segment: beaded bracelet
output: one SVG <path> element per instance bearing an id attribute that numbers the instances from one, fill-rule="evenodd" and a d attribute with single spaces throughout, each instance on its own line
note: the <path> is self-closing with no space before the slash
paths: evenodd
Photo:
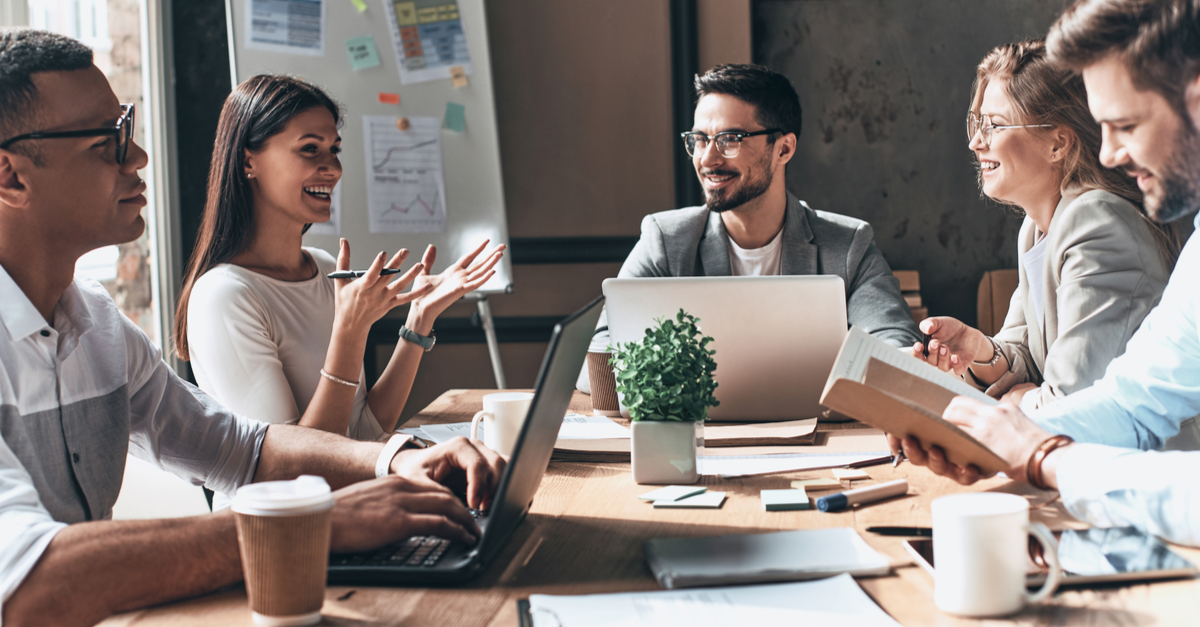
<path id="1" fill-rule="evenodd" d="M 1068 435 L 1055 435 L 1041 442 L 1035 449 L 1025 466 L 1026 481 L 1032 486 L 1044 490 L 1051 489 L 1045 482 L 1042 469 L 1042 465 L 1046 457 L 1055 450 L 1073 443 L 1075 441 Z"/>
<path id="2" fill-rule="evenodd" d="M 327 372 L 322 368 L 320 371 L 321 376 L 333 382 L 343 385 L 357 388 L 358 382 L 345 379 L 338 377 Z"/>

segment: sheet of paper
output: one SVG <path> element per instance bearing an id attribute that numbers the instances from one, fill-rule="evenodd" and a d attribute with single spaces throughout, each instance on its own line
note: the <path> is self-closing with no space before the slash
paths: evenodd
<path id="1" fill-rule="evenodd" d="M 997 401 L 959 379 L 913 357 L 908 349 L 898 349 L 875 338 L 858 327 L 852 327 L 847 335 L 842 348 L 831 371 L 830 382 L 839 377 L 862 382 L 869 359 L 874 358 L 906 372 L 938 384 L 952 391 L 956 394 L 969 397 L 989 405 L 996 405 Z"/>
<path id="2" fill-rule="evenodd" d="M 703 493 L 707 491 L 707 487 L 703 486 L 667 486 L 639 495 L 638 500 L 653 501 L 673 501 Z"/>
<path id="3" fill-rule="evenodd" d="M 341 233 L 341 193 L 342 187 L 340 182 L 335 186 L 331 195 L 330 220 L 323 223 L 313 223 L 308 232 L 308 233 L 340 237 Z"/>
<path id="4" fill-rule="evenodd" d="M 631 430 L 618 424 L 609 418 L 604 416 L 573 414 L 567 414 L 558 435 L 558 440 L 585 439 L 608 439 L 631 438 Z"/>
<path id="5" fill-rule="evenodd" d="M 365 161 L 370 165 L 366 169 L 369 223 L 369 233 L 415 233 L 444 232 L 446 227 L 445 191 L 439 121 L 436 117 L 409 117 L 410 127 L 405 131 L 398 130 L 395 116 L 363 115 Z"/>
<path id="6" fill-rule="evenodd" d="M 457 0 L 383 0 L 385 13 L 388 19 L 402 85 L 451 78 L 451 67 L 462 66 L 465 75 L 473 75 L 473 68 Z"/>
<path id="7" fill-rule="evenodd" d="M 465 132 L 465 108 L 463 104 L 452 102 L 447 102 L 444 117 L 444 127 L 449 130 L 460 133 Z"/>
<path id="8" fill-rule="evenodd" d="M 325 0 L 249 0 L 245 3 L 246 11 L 245 23 L 251 26 L 245 32 L 245 40 L 243 45 L 247 48 L 272 52 L 313 56 L 325 56 L 325 35 L 326 13 Z"/>
<path id="9" fill-rule="evenodd" d="M 883 459 L 892 457 L 890 451 L 851 453 L 824 455 L 798 454 L 734 456 L 700 456 L 697 461 L 700 474 L 707 475 L 716 475 L 726 478 L 804 470 L 840 467 L 845 465 Z"/>
<path id="10" fill-rule="evenodd" d="M 717 509 L 722 506 L 726 498 L 727 492 L 711 492 L 707 491 L 699 494 L 674 500 L 668 499 L 654 501 L 652 505 L 656 508 L 699 509 Z"/>
<path id="11" fill-rule="evenodd" d="M 529 601 L 534 627 L 595 627 L 615 625 L 626 627 L 654 626 L 725 627 L 732 625 L 839 625 L 847 627 L 900 627 L 898 623 L 868 597 L 848 573 L 822 580 L 781 584 L 571 596 L 531 595 Z"/>
<path id="12" fill-rule="evenodd" d="M 346 45 L 349 56 L 352 69 L 356 71 L 379 66 L 381 62 L 378 53 L 373 37 L 370 35 L 346 39 Z"/>

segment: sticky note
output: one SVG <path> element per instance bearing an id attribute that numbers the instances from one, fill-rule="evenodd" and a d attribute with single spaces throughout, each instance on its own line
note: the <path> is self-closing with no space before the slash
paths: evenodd
<path id="1" fill-rule="evenodd" d="M 447 102 L 444 118 L 444 127 L 449 130 L 461 133 L 465 131 L 465 108 L 462 104 L 451 102 Z"/>
<path id="2" fill-rule="evenodd" d="M 792 488 L 811 490 L 817 490 L 840 489 L 843 487 L 839 480 L 827 478 L 820 478 L 816 479 L 796 480 L 791 482 Z"/>
<path id="3" fill-rule="evenodd" d="M 363 0 L 351 0 L 357 10 L 361 13 L 366 11 L 367 6 Z"/>
<path id="4" fill-rule="evenodd" d="M 706 508 L 716 509 L 721 507 L 726 497 L 726 492 L 707 492 L 700 494 L 674 501 L 668 501 L 664 500 L 654 501 L 653 506 L 656 508 Z"/>
<path id="5" fill-rule="evenodd" d="M 400 102 L 400 98 L 399 94 L 380 92 L 378 95 L 378 100 L 380 103 L 398 105 Z"/>
<path id="6" fill-rule="evenodd" d="M 356 71 L 368 68 L 375 67 L 380 65 L 380 58 L 372 35 L 365 36 L 351 38 L 346 40 L 346 45 L 349 56 L 352 69 Z"/>
<path id="7" fill-rule="evenodd" d="M 450 74 L 453 87 L 458 88 L 467 86 L 468 82 L 464 67 L 462 66 L 454 66 L 450 68 Z"/>
<path id="8" fill-rule="evenodd" d="M 869 479 L 870 477 L 865 471 L 858 469 L 852 469 L 836 468 L 832 470 L 833 475 L 839 480 L 843 481 L 850 480 L 860 480 Z"/>
<path id="9" fill-rule="evenodd" d="M 639 500 L 656 501 L 660 500 L 669 501 L 675 501 L 706 492 L 707 488 L 703 486 L 666 486 L 638 496 Z"/>
<path id="10" fill-rule="evenodd" d="M 805 490 L 801 489 L 768 489 L 760 491 L 760 497 L 766 511 L 806 510 L 812 508 Z"/>

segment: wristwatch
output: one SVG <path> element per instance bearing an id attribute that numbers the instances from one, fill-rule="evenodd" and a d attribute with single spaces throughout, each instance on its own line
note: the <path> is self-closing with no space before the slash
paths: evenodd
<path id="1" fill-rule="evenodd" d="M 410 443 L 415 443 L 419 442 L 414 436 L 406 434 L 394 433 L 388 440 L 376 461 L 375 470 L 376 479 L 389 475 L 391 462 L 404 446 Z"/>
<path id="2" fill-rule="evenodd" d="M 423 336 L 413 331 L 405 326 L 402 326 L 399 331 L 399 337 L 405 340 L 420 346 L 427 352 L 432 349 L 436 342 L 435 332 L 431 329 L 429 336 Z"/>
<path id="3" fill-rule="evenodd" d="M 973 361 L 970 365 L 983 366 L 995 366 L 998 362 L 1002 354 L 1002 352 L 997 342 L 990 337 L 986 337 L 993 347 L 993 353 L 991 359 L 988 361 Z"/>

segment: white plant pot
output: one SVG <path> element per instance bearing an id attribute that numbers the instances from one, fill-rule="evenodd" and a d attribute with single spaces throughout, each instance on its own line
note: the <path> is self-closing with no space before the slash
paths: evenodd
<path id="1" fill-rule="evenodd" d="M 703 445 L 703 423 L 687 421 L 633 421 L 631 447 L 632 473 L 636 484 L 690 484 L 698 481 L 697 452 Z"/>

